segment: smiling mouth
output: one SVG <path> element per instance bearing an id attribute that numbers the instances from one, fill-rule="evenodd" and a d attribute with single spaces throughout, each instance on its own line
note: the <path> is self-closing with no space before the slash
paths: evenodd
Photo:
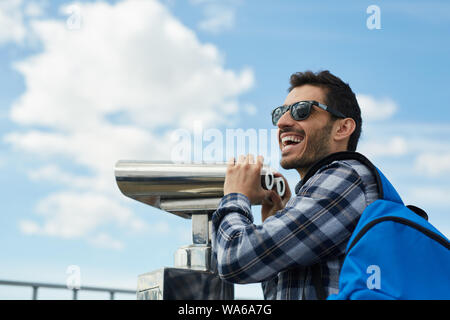
<path id="1" fill-rule="evenodd" d="M 300 144 L 301 144 L 304 139 L 304 137 L 295 135 L 287 135 L 281 138 L 281 148 L 283 152 L 286 151 L 287 151 Z"/>

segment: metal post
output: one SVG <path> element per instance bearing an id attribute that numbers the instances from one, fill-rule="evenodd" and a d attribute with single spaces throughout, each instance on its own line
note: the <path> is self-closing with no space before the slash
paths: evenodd
<path id="1" fill-rule="evenodd" d="M 33 288 L 32 298 L 33 300 L 37 300 L 38 288 L 40 287 L 36 286 L 31 287 Z"/>
<path id="2" fill-rule="evenodd" d="M 110 300 L 114 300 L 114 291 L 110 291 Z"/>
<path id="3" fill-rule="evenodd" d="M 73 289 L 73 300 L 77 300 L 77 297 L 78 289 Z"/>
<path id="4" fill-rule="evenodd" d="M 193 214 L 192 217 L 192 239 L 194 244 L 208 245 L 211 239 L 210 240 L 209 233 L 209 218 L 208 213 L 204 213 L 202 214 Z"/>

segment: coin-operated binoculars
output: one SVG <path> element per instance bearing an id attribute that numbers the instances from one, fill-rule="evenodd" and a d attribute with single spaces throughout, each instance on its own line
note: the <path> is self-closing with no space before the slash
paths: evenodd
<path id="1" fill-rule="evenodd" d="M 115 169 L 116 181 L 121 192 L 126 196 L 154 207 L 181 217 L 192 220 L 192 244 L 181 247 L 175 252 L 174 267 L 166 267 L 138 276 L 137 298 L 145 300 L 160 300 L 183 299 L 195 300 L 212 299 L 224 299 L 229 300 L 234 298 L 234 286 L 220 279 L 214 269 L 211 252 L 211 217 L 223 196 L 223 189 L 227 164 L 176 164 L 168 162 L 134 161 L 117 161 Z M 285 187 L 283 179 L 274 177 L 272 168 L 264 165 L 261 171 L 261 183 L 264 189 L 271 189 L 275 188 L 280 195 L 284 195 Z"/>

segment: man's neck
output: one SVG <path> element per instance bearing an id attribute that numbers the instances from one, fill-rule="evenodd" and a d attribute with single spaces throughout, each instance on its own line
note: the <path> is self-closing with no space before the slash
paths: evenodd
<path id="1" fill-rule="evenodd" d="M 310 167 L 306 168 L 298 168 L 296 169 L 299 174 L 300 178 L 300 180 L 305 176 L 308 171 Z"/>
<path id="2" fill-rule="evenodd" d="M 300 180 L 304 178 L 308 172 L 313 166 L 313 165 L 326 157 L 327 157 L 330 155 L 338 152 L 347 151 L 346 149 L 341 149 L 343 150 L 333 150 L 333 152 L 330 152 L 326 154 L 321 157 L 317 158 L 312 164 L 307 167 L 297 168 L 296 169 L 300 176 Z"/>

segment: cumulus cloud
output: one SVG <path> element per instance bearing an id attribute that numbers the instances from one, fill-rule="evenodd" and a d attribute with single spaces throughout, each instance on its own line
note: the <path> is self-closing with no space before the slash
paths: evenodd
<path id="1" fill-rule="evenodd" d="M 135 217 L 131 210 L 122 205 L 116 201 L 112 201 L 109 197 L 100 194 L 65 191 L 52 194 L 41 200 L 37 205 L 37 213 L 45 219 L 42 225 L 29 220 L 23 220 L 21 225 L 23 232 L 33 234 L 44 234 L 69 239 L 78 238 L 87 235 L 93 235 L 98 226 L 112 224 L 133 231 L 140 232 L 146 228 L 146 224 L 138 218 Z"/>
<path id="2" fill-rule="evenodd" d="M 169 159 L 171 144 L 170 133 L 173 128 L 191 128 L 194 121 L 201 121 L 210 128 L 227 123 L 240 111 L 239 95 L 252 87 L 254 80 L 252 69 L 247 68 L 237 71 L 224 68 L 224 57 L 214 45 L 200 42 L 193 31 L 184 26 L 158 1 L 125 0 L 114 4 L 99 2 L 77 4 L 82 20 L 79 29 L 68 28 L 67 21 L 42 18 L 29 23 L 31 30 L 42 45 L 43 51 L 16 63 L 15 67 L 24 77 L 26 89 L 10 109 L 10 119 L 23 128 L 9 133 L 3 138 L 16 150 L 36 155 L 46 165 L 29 171 L 30 178 L 42 182 L 52 181 L 64 186 L 63 191 L 48 195 L 35 206 L 42 221 L 27 220 L 20 223 L 21 230 L 28 234 L 42 234 L 65 238 L 85 238 L 92 244 L 103 246 L 113 238 L 106 233 L 97 231 L 104 225 L 116 224 L 128 229 L 142 230 L 144 225 L 124 204 L 126 200 L 116 188 L 113 171 L 115 162 L 120 159 Z M 84 176 L 56 164 L 61 157 L 88 170 Z M 117 243 L 109 247 L 119 249 L 122 245 Z M 65 13 L 67 6 L 60 9 Z"/>
<path id="3" fill-rule="evenodd" d="M 10 0 L 6 1 L 0 1 L 0 45 L 9 42 L 22 42 L 25 37 L 26 33 L 26 28 L 24 22 L 24 16 L 21 10 L 22 0 Z"/>
<path id="4" fill-rule="evenodd" d="M 33 18 L 42 16 L 44 13 L 44 9 L 47 5 L 47 1 L 41 1 L 27 1 L 27 3 L 24 9 L 25 16 L 32 17 L 34 17 Z"/>
<path id="5" fill-rule="evenodd" d="M 362 141 L 359 147 L 359 152 L 360 152 L 370 157 L 393 156 L 401 156 L 407 154 L 409 151 L 409 147 L 406 139 L 400 136 L 393 136 L 386 139 L 379 139 L 371 138 L 368 140 Z"/>
<path id="6" fill-rule="evenodd" d="M 424 174 L 428 174 L 432 176 L 436 176 L 449 175 L 450 179 L 450 152 L 438 153 L 432 153 L 424 152 L 426 153 L 419 154 L 416 159 L 415 164 L 415 168 L 419 171 L 423 172 Z M 447 195 L 450 195 L 448 192 Z"/>
<path id="7" fill-rule="evenodd" d="M 48 3 L 48 0 L 36 0 L 32 1 L 14 0 L 2 0 L 0 3 L 0 45 L 11 43 L 15 43 L 23 46 L 29 40 L 33 40 L 29 26 L 30 18 L 35 19 L 43 16 L 46 7 Z"/>
<path id="8" fill-rule="evenodd" d="M 198 28 L 204 31 L 212 33 L 218 33 L 222 31 L 231 29 L 234 25 L 235 21 L 235 12 L 233 8 L 226 7 L 222 6 L 209 6 L 205 8 L 204 14 L 205 16 L 203 20 L 198 23 Z"/>
<path id="9" fill-rule="evenodd" d="M 397 105 L 392 99 L 388 98 L 382 98 L 378 99 L 370 95 L 362 94 L 357 94 L 356 97 L 361 109 L 362 117 L 363 121 L 373 121 L 386 120 L 392 117 L 398 109 Z"/>
<path id="10" fill-rule="evenodd" d="M 255 116 L 257 114 L 257 110 L 258 111 L 256 106 L 252 104 L 246 104 L 245 106 L 244 104 L 244 109 L 247 114 L 251 116 Z"/>
<path id="11" fill-rule="evenodd" d="M 26 77 L 28 90 L 13 107 L 11 116 L 17 123 L 46 125 L 67 131 L 79 130 L 83 127 L 88 129 L 104 124 L 104 115 L 123 111 L 135 124 L 148 128 L 160 127 L 165 125 L 188 126 L 194 118 L 210 123 L 217 123 L 223 121 L 220 111 L 226 111 L 226 104 L 235 101 L 236 96 L 253 85 L 253 72 L 247 68 L 238 73 L 223 68 L 223 58 L 213 45 L 200 43 L 193 32 L 184 26 L 156 1 L 127 0 L 114 5 L 95 3 L 80 5 L 83 24 L 79 30 L 69 30 L 64 22 L 47 20 L 35 22 L 33 26 L 35 33 L 43 42 L 46 49 L 44 53 L 18 63 L 16 67 Z"/>
<path id="12" fill-rule="evenodd" d="M 418 202 L 430 205 L 446 205 L 446 206 L 450 205 L 450 198 L 449 200 L 450 188 L 448 187 L 440 188 L 433 186 L 427 186 L 425 187 L 416 187 L 411 190 L 411 194 L 412 194 L 411 198 Z"/>
<path id="13" fill-rule="evenodd" d="M 356 94 L 357 100 L 361 109 L 361 113 L 363 121 L 363 126 L 361 142 L 359 144 L 358 151 L 370 157 L 402 156 L 410 152 L 410 147 L 403 134 L 394 131 L 388 133 L 380 129 L 380 125 L 389 121 L 398 109 L 398 105 L 390 98 L 375 98 L 374 96 L 365 94 Z"/>
<path id="14" fill-rule="evenodd" d="M 94 246 L 102 248 L 109 248 L 117 250 L 121 250 L 124 248 L 124 244 L 122 242 L 112 238 L 112 237 L 107 234 L 103 233 L 101 233 L 90 239 L 89 238 L 89 242 L 93 244 Z"/>
<path id="15" fill-rule="evenodd" d="M 229 30 L 233 28 L 235 24 L 236 8 L 240 1 L 238 0 L 190 0 L 190 4 L 196 5 L 202 7 L 203 13 L 203 18 L 198 24 L 198 29 L 208 33 L 217 34 L 224 31 Z"/>

